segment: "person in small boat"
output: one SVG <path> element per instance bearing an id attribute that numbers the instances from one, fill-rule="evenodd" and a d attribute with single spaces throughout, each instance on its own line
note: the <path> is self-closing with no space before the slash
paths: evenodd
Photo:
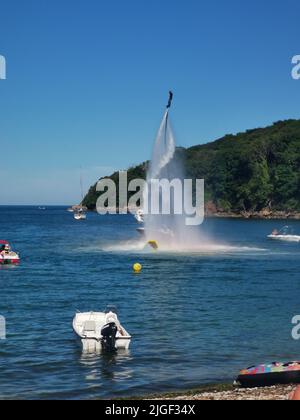
<path id="1" fill-rule="evenodd" d="M 115 316 L 110 316 L 112 317 L 107 317 L 106 321 L 108 322 L 106 323 L 110 323 L 110 322 L 115 324 L 117 328 L 117 329 L 121 336 L 126 336 L 126 334 L 121 325 L 119 321 Z"/>
<path id="2" fill-rule="evenodd" d="M 278 230 L 276 229 L 274 229 L 272 233 L 273 236 L 278 236 L 279 234 Z"/>
<path id="3" fill-rule="evenodd" d="M 10 253 L 11 249 L 9 245 L 7 244 L 6 244 L 2 246 L 0 253 L 2 255 L 8 255 Z"/>

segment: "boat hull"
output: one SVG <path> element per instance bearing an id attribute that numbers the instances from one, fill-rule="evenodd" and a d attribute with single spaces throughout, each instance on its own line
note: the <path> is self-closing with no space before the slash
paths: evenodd
<path id="1" fill-rule="evenodd" d="M 86 215 L 75 215 L 74 218 L 76 220 L 86 220 L 87 216 L 86 218 Z"/>
<path id="2" fill-rule="evenodd" d="M 90 338 L 88 339 L 79 337 L 82 347 L 83 352 L 90 353 L 98 352 L 102 352 L 103 348 L 102 345 L 102 341 L 103 340 L 94 338 L 94 339 Z M 122 350 L 129 350 L 130 345 L 131 337 L 129 338 L 117 338 L 116 341 L 116 349 L 117 351 Z"/>
<path id="3" fill-rule="evenodd" d="M 100 333 L 102 329 L 109 321 L 107 318 L 111 313 L 106 314 L 104 313 L 96 313 L 92 312 L 88 313 L 77 314 L 73 320 L 73 329 L 77 337 L 80 341 L 82 345 L 83 352 L 93 353 L 94 352 L 99 352 L 103 351 L 103 338 Z M 115 345 L 117 350 L 128 350 L 131 342 L 132 337 L 128 334 L 126 330 L 119 324 L 119 331 L 117 332 Z M 88 330 L 88 336 L 83 327 L 88 323 L 91 321 L 96 324 L 92 331 Z"/>
<path id="4" fill-rule="evenodd" d="M 300 236 L 296 235 L 269 235 L 268 238 L 272 240 L 282 241 L 291 242 L 300 242 Z"/>
<path id="5" fill-rule="evenodd" d="M 237 382 L 241 387 L 246 388 L 267 387 L 276 385 L 295 384 L 300 384 L 300 370 L 297 371 L 281 372 L 264 374 L 246 375 L 240 375 L 237 380 Z"/>
<path id="6" fill-rule="evenodd" d="M 20 262 L 20 258 L 18 257 L 11 257 L 7 256 L 9 257 L 0 257 L 0 265 L 18 265 Z"/>
<path id="7" fill-rule="evenodd" d="M 285 363 L 273 362 L 272 364 L 255 366 L 241 371 L 237 379 L 236 383 L 244 388 L 263 387 L 271 386 L 281 384 L 300 384 L 300 362 L 297 361 Z"/>

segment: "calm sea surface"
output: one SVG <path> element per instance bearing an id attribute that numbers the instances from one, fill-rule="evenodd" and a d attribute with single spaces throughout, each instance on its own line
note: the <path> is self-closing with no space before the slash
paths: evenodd
<path id="1" fill-rule="evenodd" d="M 7 320 L 7 341 L 0 341 L 0 398 L 53 399 L 77 399 L 121 397 L 157 392 L 192 388 L 208 383 L 233 381 L 240 368 L 259 363 L 300 359 L 300 343 L 291 339 L 292 317 L 300 312 L 300 245 L 271 242 L 265 238 L 274 227 L 281 227 L 285 222 L 266 221 L 208 220 L 201 229 L 218 245 L 207 253 L 204 246 L 200 253 L 149 253 L 140 251 L 136 243 L 139 239 L 135 231 L 136 223 L 132 216 L 101 216 L 89 213 L 87 222 L 76 222 L 66 208 L 52 207 L 44 211 L 31 207 L 0 207 L 0 239 L 7 239 L 20 254 L 22 259 L 21 266 L 13 268 L 0 267 L 0 285 L 1 289 L 0 314 Z M 133 336 L 130 352 L 109 356 L 83 355 L 74 336 L 71 323 L 76 311 L 102 311 L 108 303 L 116 305 L 122 322 Z M 141 275 L 132 275 L 132 263 L 142 262 L 144 269 Z M 300 222 L 289 222 L 299 234 Z"/>

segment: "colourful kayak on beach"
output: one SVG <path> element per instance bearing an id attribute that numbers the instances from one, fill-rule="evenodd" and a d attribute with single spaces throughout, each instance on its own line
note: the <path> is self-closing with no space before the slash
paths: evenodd
<path id="1" fill-rule="evenodd" d="M 276 362 L 266 365 L 260 365 L 251 367 L 247 369 L 242 370 L 239 375 L 235 384 L 242 387 L 247 388 L 260 387 L 271 386 L 279 384 L 296 384 L 300 383 L 300 361 L 296 361 L 294 362 L 284 363 L 280 363 Z"/>

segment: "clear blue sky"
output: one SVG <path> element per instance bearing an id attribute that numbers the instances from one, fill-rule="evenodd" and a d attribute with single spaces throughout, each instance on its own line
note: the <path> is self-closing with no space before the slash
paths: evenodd
<path id="1" fill-rule="evenodd" d="M 299 23 L 300 7 L 299 1 L 223 0 L 216 1 L 184 0 L 2 0 L 0 11 L 0 55 L 5 55 L 7 62 L 7 81 L 0 80 L 0 129 L 1 185 L 0 204 L 46 204 L 73 203 L 80 200 L 79 173 L 82 165 L 86 187 L 103 175 L 108 175 L 114 169 L 124 169 L 149 158 L 153 142 L 167 98 L 167 92 L 171 87 L 175 93 L 172 117 L 178 145 L 189 146 L 210 141 L 229 133 L 266 125 L 280 119 L 300 118 L 300 83 L 291 79 L 291 57 L 300 53 Z"/>

